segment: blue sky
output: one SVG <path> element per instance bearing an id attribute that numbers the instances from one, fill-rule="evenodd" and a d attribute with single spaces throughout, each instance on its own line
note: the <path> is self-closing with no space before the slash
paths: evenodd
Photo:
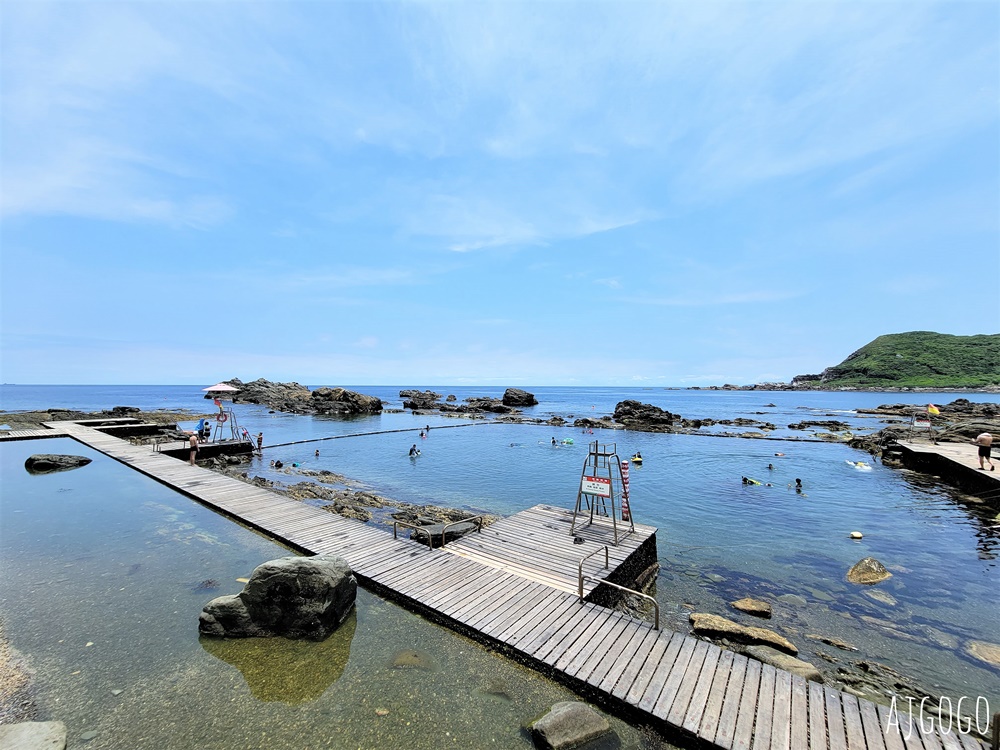
<path id="1" fill-rule="evenodd" d="M 0 183 L 2 381 L 12 383 L 210 383 L 234 376 L 319 384 L 696 385 L 784 380 L 832 365 L 880 334 L 915 330 L 968 334 L 1000 332 L 1000 7 L 994 2 L 273 2 L 8 2 L 2 8 Z"/>

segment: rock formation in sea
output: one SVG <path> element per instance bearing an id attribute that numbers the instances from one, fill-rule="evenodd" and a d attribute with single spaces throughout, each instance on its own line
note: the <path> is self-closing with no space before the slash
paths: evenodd
<path id="1" fill-rule="evenodd" d="M 35 454 L 25 459 L 25 469 L 32 474 L 44 474 L 70 470 L 84 466 L 92 462 L 92 459 L 82 456 L 54 454 Z"/>
<path id="2" fill-rule="evenodd" d="M 261 378 L 249 383 L 243 383 L 238 377 L 224 382 L 240 389 L 231 395 L 234 403 L 252 403 L 265 405 L 274 410 L 299 414 L 336 415 L 348 416 L 381 412 L 383 407 L 380 399 L 341 388 L 320 387 L 312 391 L 296 382 L 276 383 Z"/>
<path id="3" fill-rule="evenodd" d="M 199 618 L 199 631 L 204 635 L 220 637 L 258 637 L 283 636 L 287 638 L 321 640 L 335 630 L 350 612 L 355 603 L 357 582 L 347 562 L 337 555 L 307 557 L 288 557 L 266 562 L 256 568 L 240 594 L 215 598 L 206 605 Z"/>

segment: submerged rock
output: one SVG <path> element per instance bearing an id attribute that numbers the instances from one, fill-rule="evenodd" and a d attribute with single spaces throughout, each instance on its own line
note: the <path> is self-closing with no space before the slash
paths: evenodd
<path id="1" fill-rule="evenodd" d="M 355 603 L 357 582 L 347 562 L 336 556 L 317 556 L 313 557 L 288 557 L 263 563 L 254 570 L 243 591 L 239 595 L 218 597 L 206 605 L 199 618 L 199 631 L 204 635 L 220 637 L 265 637 L 279 635 L 287 637 L 321 640 L 335 630 L 351 611 Z"/>
<path id="2" fill-rule="evenodd" d="M 964 649 L 967 654 L 975 659 L 996 669 L 1000 669 L 1000 644 L 991 643 L 983 641 L 970 640 L 966 643 Z"/>
<path id="3" fill-rule="evenodd" d="M 34 454 L 25 460 L 25 469 L 32 474 L 44 474 L 70 470 L 84 466 L 92 462 L 92 459 L 80 456 L 53 454 Z"/>
<path id="4" fill-rule="evenodd" d="M 745 597 L 741 599 L 730 603 L 733 608 L 748 614 L 767 619 L 772 618 L 772 608 L 769 603 L 749 597 Z"/>
<path id="5" fill-rule="evenodd" d="M 818 669 L 810 663 L 781 652 L 768 646 L 760 645 L 752 645 L 744 648 L 743 653 L 748 656 L 764 663 L 802 677 L 807 680 L 822 683 L 824 678 Z"/>
<path id="6" fill-rule="evenodd" d="M 28 750 L 65 750 L 67 743 L 67 730 L 65 724 L 60 721 L 50 721 L 46 722 L 24 722 L 0 726 L 0 747 L 15 750 L 19 749 Z"/>
<path id="7" fill-rule="evenodd" d="M 870 585 L 878 583 L 892 577 L 892 573 L 888 571 L 882 563 L 873 557 L 866 557 L 854 565 L 848 572 L 846 576 L 848 581 L 858 584 Z"/>
<path id="8" fill-rule="evenodd" d="M 568 750 L 576 748 L 612 733 L 608 720 L 587 704 L 575 701 L 563 701 L 553 705 L 547 713 L 530 725 L 530 731 L 536 747 L 546 750 Z"/>
<path id="9" fill-rule="evenodd" d="M 433 658 L 427 653 L 423 651 L 415 649 L 406 649 L 397 652 L 393 657 L 391 661 L 392 668 L 399 669 L 414 669 L 433 672 L 437 670 L 437 666 Z"/>
<path id="10" fill-rule="evenodd" d="M 692 613 L 689 617 L 694 633 L 712 638 L 725 638 L 732 641 L 749 645 L 767 645 L 792 655 L 799 653 L 797 647 L 785 638 L 777 633 L 768 629 L 743 625 L 719 616 L 705 613 Z"/>

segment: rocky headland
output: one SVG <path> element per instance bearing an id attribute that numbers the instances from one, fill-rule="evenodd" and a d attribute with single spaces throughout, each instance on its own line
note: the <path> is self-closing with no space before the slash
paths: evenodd
<path id="1" fill-rule="evenodd" d="M 237 378 L 223 382 L 238 389 L 225 397 L 236 403 L 248 403 L 264 405 L 274 410 L 298 414 L 352 416 L 382 412 L 383 407 L 381 399 L 340 388 L 323 387 L 312 390 L 295 382 L 279 383 L 261 379 L 246 383 Z M 206 398 L 217 397 L 209 393 Z"/>

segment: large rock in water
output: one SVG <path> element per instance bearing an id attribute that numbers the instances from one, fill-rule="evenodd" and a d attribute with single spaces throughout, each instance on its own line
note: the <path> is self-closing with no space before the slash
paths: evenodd
<path id="1" fill-rule="evenodd" d="M 507 406 L 518 407 L 529 406 L 533 406 L 538 404 L 536 397 L 532 394 L 524 390 L 513 388 L 507 388 L 502 398 L 502 403 Z"/>
<path id="2" fill-rule="evenodd" d="M 311 403 L 313 411 L 318 414 L 345 414 L 349 415 L 381 412 L 383 407 L 381 400 L 376 397 L 369 396 L 341 388 L 329 388 L 323 387 L 311 392 Z"/>
<path id="3" fill-rule="evenodd" d="M 720 616 L 704 613 L 692 613 L 689 617 L 694 633 L 712 638 L 725 638 L 731 641 L 749 645 L 765 645 L 792 655 L 797 655 L 798 651 L 796 646 L 779 634 L 765 628 L 745 626 L 727 619 Z"/>
<path id="4" fill-rule="evenodd" d="M 357 582 L 347 562 L 338 556 L 317 556 L 313 557 L 287 557 L 263 563 L 254 570 L 243 591 L 239 595 L 218 597 L 207 604 L 199 617 L 199 631 L 204 635 L 220 637 L 265 637 L 278 635 L 293 638 L 321 640 L 335 630 L 351 611 L 356 599 Z"/>
<path id="5" fill-rule="evenodd" d="M 530 725 L 530 729 L 535 746 L 544 750 L 569 750 L 593 741 L 611 733 L 611 729 L 607 720 L 589 705 L 575 701 L 563 701 L 553 705 L 550 711 Z"/>
<path id="6" fill-rule="evenodd" d="M 644 404 L 634 400 L 625 400 L 617 404 L 614 413 L 614 420 L 629 429 L 654 432 L 667 432 L 672 431 L 674 422 L 681 420 L 681 416 L 648 404 Z"/>
<path id="7" fill-rule="evenodd" d="M 80 456 L 53 454 L 34 454 L 25 460 L 25 469 L 32 474 L 44 474 L 75 469 L 91 463 L 92 459 Z"/>
<path id="8" fill-rule="evenodd" d="M 870 585 L 878 583 L 891 577 L 892 573 L 887 570 L 883 564 L 873 557 L 866 557 L 854 565 L 848 572 L 846 576 L 848 581 L 853 583 Z"/>

